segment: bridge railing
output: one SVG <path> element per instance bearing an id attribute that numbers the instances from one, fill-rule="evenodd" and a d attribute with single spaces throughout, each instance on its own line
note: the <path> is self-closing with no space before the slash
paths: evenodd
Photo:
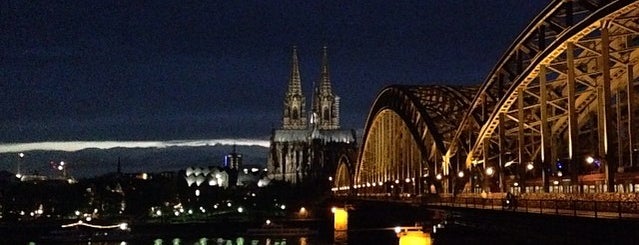
<path id="1" fill-rule="evenodd" d="M 510 199 L 503 198 L 465 197 L 442 196 L 438 198 L 432 198 L 423 202 L 423 204 L 431 206 L 441 206 L 480 209 L 511 211 L 516 212 L 533 213 L 562 215 L 580 217 L 609 218 L 639 218 L 639 203 L 635 201 L 626 201 L 618 200 L 612 201 L 590 200 L 570 200 L 548 199 Z"/>

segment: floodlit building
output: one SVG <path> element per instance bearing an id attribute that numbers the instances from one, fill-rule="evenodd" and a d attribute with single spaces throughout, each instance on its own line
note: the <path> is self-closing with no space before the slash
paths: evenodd
<path id="1" fill-rule="evenodd" d="M 288 82 L 288 87 L 284 99 L 283 115 L 281 128 L 273 130 L 270 141 L 270 152 L 267 165 L 269 178 L 292 183 L 299 183 L 309 180 L 323 178 L 334 172 L 336 168 L 339 154 L 345 149 L 357 147 L 355 130 L 344 130 L 340 128 L 340 97 L 335 94 L 332 88 L 329 70 L 327 48 L 323 47 L 321 70 L 319 81 L 314 84 L 310 112 L 306 110 L 306 98 L 303 94 L 297 48 L 293 47 L 291 70 Z"/>
<path id="2" fill-rule="evenodd" d="M 233 151 L 227 155 L 225 157 L 224 163 L 224 167 L 231 169 L 238 170 L 242 168 L 242 154 L 237 153 L 236 150 L 236 145 L 233 145 Z"/>

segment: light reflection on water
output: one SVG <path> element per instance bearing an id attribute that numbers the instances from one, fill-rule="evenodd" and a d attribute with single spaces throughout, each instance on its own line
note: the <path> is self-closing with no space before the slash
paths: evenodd
<path id="1" fill-rule="evenodd" d="M 98 241 L 78 243 L 79 242 L 65 243 L 29 242 L 28 245 L 66 244 L 70 244 L 79 245 L 83 244 L 90 245 L 122 245 L 141 244 L 164 245 L 318 245 L 322 244 L 306 237 L 271 238 L 251 238 L 247 237 L 227 238 L 208 238 L 205 237 L 201 238 L 160 238 L 144 240 L 146 239 L 137 239 L 130 241 L 110 241 L 98 242 Z"/>

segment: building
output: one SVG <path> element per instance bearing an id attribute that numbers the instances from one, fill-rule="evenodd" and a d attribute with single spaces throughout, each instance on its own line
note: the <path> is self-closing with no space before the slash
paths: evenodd
<path id="1" fill-rule="evenodd" d="M 291 67 L 287 90 L 285 94 L 281 128 L 273 130 L 270 141 L 270 151 L 267 166 L 270 179 L 294 183 L 299 183 L 321 178 L 328 178 L 329 173 L 334 173 L 337 165 L 339 154 L 343 149 L 357 148 L 355 130 L 340 130 L 340 97 L 336 95 L 332 89 L 329 70 L 327 48 L 323 47 L 320 77 L 318 82 L 314 84 L 310 112 L 307 113 L 306 98 L 302 90 L 299 62 L 296 47 L 293 47 Z"/>
<path id="2" fill-rule="evenodd" d="M 224 161 L 224 167 L 227 168 L 236 170 L 236 171 L 242 168 L 242 154 L 237 153 L 236 150 L 236 145 L 233 145 L 233 149 L 232 152 L 226 155 Z"/>

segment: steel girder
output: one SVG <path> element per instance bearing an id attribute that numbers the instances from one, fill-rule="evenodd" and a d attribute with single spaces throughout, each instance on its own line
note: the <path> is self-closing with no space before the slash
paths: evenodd
<path id="1" fill-rule="evenodd" d="M 502 166 L 509 159 L 503 155 L 516 150 L 517 154 L 510 161 L 542 163 L 544 174 L 552 167 L 550 162 L 560 158 L 575 158 L 588 151 L 600 156 L 612 164 L 624 159 L 633 160 L 633 122 L 636 116 L 634 77 L 637 71 L 639 25 L 637 21 L 639 14 L 637 1 L 620 0 L 616 1 L 555 1 L 542 11 L 518 38 L 491 72 L 475 97 L 467 114 L 456 133 L 450 151 L 464 144 L 468 144 L 470 151 L 466 158 L 467 167 L 479 159 L 488 164 Z M 477 132 L 470 142 L 461 136 Z M 480 124 L 474 124 L 470 118 L 480 118 Z"/>
<path id="2" fill-rule="evenodd" d="M 362 148 L 358 159 L 359 163 L 356 169 L 356 182 L 361 184 L 370 180 L 370 175 L 379 175 L 379 171 L 388 171 L 385 165 L 395 160 L 385 158 L 392 158 L 399 157 L 392 154 L 382 154 L 385 156 L 376 156 L 376 151 L 372 148 L 379 147 L 376 139 L 382 134 L 402 135 L 402 126 L 406 130 L 414 145 L 409 147 L 415 147 L 418 151 L 420 158 L 419 166 L 420 172 L 424 169 L 432 171 L 437 168 L 437 163 L 442 161 L 443 155 L 449 146 L 460 121 L 469 105 L 471 96 L 477 92 L 476 88 L 472 87 L 428 86 L 414 86 L 395 85 L 384 88 L 378 95 L 369 113 L 363 138 Z M 401 120 L 401 127 L 394 126 Z M 390 174 L 399 177 L 400 174 Z"/>
<path id="3" fill-rule="evenodd" d="M 555 1 L 542 11 L 516 40 L 492 71 L 471 103 L 470 108 L 457 131 L 449 151 L 454 151 L 458 146 L 468 143 L 471 150 L 466 159 L 467 166 L 477 159 L 489 161 L 498 149 L 511 149 L 518 144 L 504 137 L 522 128 L 526 131 L 523 136 L 542 136 L 542 114 L 548 119 L 559 120 L 565 123 L 553 124 L 551 129 L 543 130 L 549 136 L 566 129 L 567 113 L 561 114 L 561 110 L 568 111 L 567 106 L 558 104 L 567 100 L 568 88 L 562 90 L 552 85 L 566 80 L 568 72 L 556 69 L 553 64 L 565 63 L 567 58 L 566 50 L 569 43 L 574 43 L 574 66 L 572 70 L 576 72 L 575 77 L 591 77 L 582 79 L 576 78 L 577 85 L 575 93 L 575 112 L 582 118 L 586 116 L 583 107 L 593 101 L 592 94 L 583 91 L 584 87 L 593 87 L 596 83 L 598 74 L 591 65 L 584 70 L 583 65 L 588 65 L 588 60 L 598 60 L 596 43 L 600 43 L 600 29 L 602 21 L 613 23 L 609 27 L 613 37 L 624 37 L 633 34 L 637 28 L 633 18 L 623 15 L 636 7 L 635 1 L 619 0 L 617 1 Z M 620 54 L 628 51 L 624 48 L 612 48 L 610 58 L 613 70 L 620 64 L 628 63 L 628 59 Z M 527 153 L 532 157 L 541 151 L 541 140 L 525 139 Z M 524 125 L 518 125 L 521 115 L 517 115 L 513 110 L 519 103 L 518 95 L 524 93 L 522 107 Z M 471 118 L 480 118 L 479 127 L 474 127 Z M 506 127 L 499 136 L 492 135 L 502 127 Z M 544 92 L 541 90 L 540 80 L 545 80 Z M 551 109 L 539 105 L 542 99 Z M 547 71 L 546 76 L 539 76 L 543 70 Z M 472 135 L 474 131 L 476 136 L 464 138 L 465 135 Z"/>

